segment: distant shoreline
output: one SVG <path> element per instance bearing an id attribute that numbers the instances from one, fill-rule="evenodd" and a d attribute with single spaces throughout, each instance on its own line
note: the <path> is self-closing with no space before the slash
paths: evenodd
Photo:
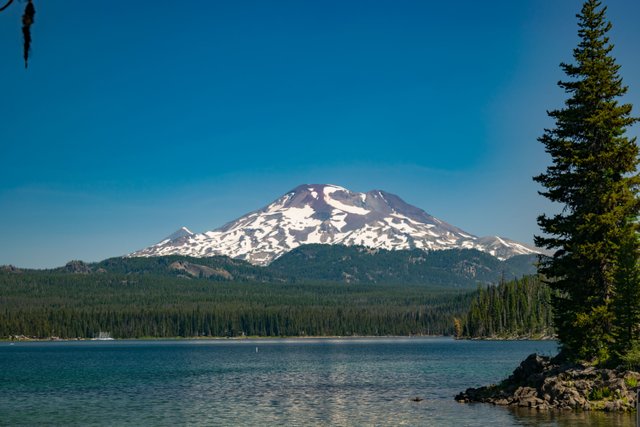
<path id="1" fill-rule="evenodd" d="M 456 339 L 460 340 L 479 341 L 548 341 L 557 340 L 557 336 L 551 335 L 536 336 L 524 335 L 525 336 L 503 337 L 494 336 L 486 337 L 461 337 Z"/>
<path id="2" fill-rule="evenodd" d="M 44 338 L 26 337 L 18 339 L 4 338 L 0 338 L 0 342 L 54 342 L 77 341 L 160 341 L 162 340 L 171 341 L 203 340 L 220 341 L 232 340 L 234 341 L 253 340 L 286 339 L 293 340 L 326 339 L 377 339 L 400 338 L 439 338 L 452 337 L 449 335 L 396 335 L 383 336 L 379 335 L 371 336 L 338 336 L 325 335 L 321 336 L 236 336 L 232 337 L 216 336 L 173 337 L 143 337 L 121 338 L 104 339 L 86 338 L 66 338 L 52 337 Z"/>
<path id="3" fill-rule="evenodd" d="M 238 341 L 261 340 L 298 340 L 302 341 L 306 340 L 335 339 L 352 340 L 365 339 L 384 339 L 415 338 L 419 339 L 424 338 L 449 338 L 453 340 L 464 341 L 551 341 L 557 339 L 554 337 L 528 337 L 506 338 L 489 337 L 479 338 L 455 338 L 450 335 L 396 335 L 382 336 L 378 335 L 368 336 L 361 336 L 251 336 L 229 337 L 204 337 L 200 336 L 188 337 L 147 337 L 103 339 L 85 338 L 61 338 L 57 337 L 41 338 L 33 338 L 27 337 L 19 339 L 0 338 L 0 342 L 63 342 L 86 341 Z"/>

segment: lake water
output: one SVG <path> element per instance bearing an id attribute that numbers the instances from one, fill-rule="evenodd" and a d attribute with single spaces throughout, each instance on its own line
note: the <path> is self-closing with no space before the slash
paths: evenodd
<path id="1" fill-rule="evenodd" d="M 522 359 L 531 353 L 555 354 L 556 343 L 548 341 L 456 341 L 445 338 L 321 339 L 138 341 L 100 341 L 28 343 L 0 343 L 0 425 L 241 425 L 394 425 L 441 426 L 634 426 L 635 418 L 630 414 L 541 413 L 529 410 L 517 411 L 485 404 L 459 404 L 452 399 L 455 394 L 469 387 L 497 382 L 509 375 Z M 421 402 L 410 401 L 415 397 L 423 398 Z"/>

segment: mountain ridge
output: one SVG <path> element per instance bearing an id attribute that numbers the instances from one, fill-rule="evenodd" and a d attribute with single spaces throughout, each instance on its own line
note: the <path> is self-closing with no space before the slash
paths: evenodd
<path id="1" fill-rule="evenodd" d="M 220 256 L 199 258 L 177 255 L 154 257 L 116 257 L 93 263 L 86 263 L 78 260 L 70 261 L 64 266 L 49 270 L 35 270 L 0 267 L 0 274 L 21 274 L 25 273 L 91 275 L 99 281 L 106 275 L 120 275 L 132 281 L 137 276 L 175 277 L 181 279 L 204 279 L 217 282 L 292 283 L 318 282 L 354 284 L 413 285 L 446 289 L 471 289 L 521 277 L 536 274 L 537 255 L 518 255 L 502 261 L 486 253 L 473 249 L 452 249 L 435 251 L 375 249 L 357 246 L 310 244 L 301 246 L 285 254 L 267 266 L 252 265 L 246 261 Z"/>

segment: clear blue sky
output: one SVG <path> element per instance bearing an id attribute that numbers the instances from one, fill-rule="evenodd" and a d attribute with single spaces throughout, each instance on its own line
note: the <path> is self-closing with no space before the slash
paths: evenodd
<path id="1" fill-rule="evenodd" d="M 582 5 L 579 0 L 351 1 L 113 2 L 37 0 L 30 68 L 23 69 L 20 18 L 25 3 L 17 2 L 0 15 L 0 263 L 34 268 L 56 266 L 75 258 L 92 261 L 125 254 L 154 243 L 184 225 L 198 232 L 213 229 L 247 212 L 263 206 L 300 183 L 335 183 L 356 191 L 384 189 L 446 221 L 477 235 L 499 235 L 530 243 L 537 230 L 536 215 L 554 208 L 539 196 L 531 177 L 543 171 L 549 160 L 537 138 L 550 123 L 545 110 L 560 107 L 565 96 L 555 84 L 563 76 L 557 64 L 569 60 L 577 41 L 576 14 Z M 636 116 L 640 114 L 640 1 L 610 0 L 608 16 L 615 26 L 610 34 Z"/>

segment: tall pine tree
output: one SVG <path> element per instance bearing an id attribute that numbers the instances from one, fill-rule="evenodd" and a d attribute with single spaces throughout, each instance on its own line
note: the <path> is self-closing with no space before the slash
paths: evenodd
<path id="1" fill-rule="evenodd" d="M 537 221 L 545 235 L 535 237 L 536 244 L 556 251 L 554 255 L 542 261 L 541 271 L 559 292 L 553 301 L 556 329 L 564 354 L 572 359 L 607 361 L 612 355 L 611 350 L 625 351 L 621 338 L 637 340 L 637 325 L 640 320 L 638 311 L 639 301 L 637 262 L 640 245 L 637 234 L 637 220 L 640 209 L 637 195 L 640 179 L 637 174 L 638 152 L 635 139 L 625 136 L 626 129 L 635 122 L 630 104 L 619 104 L 618 99 L 628 91 L 619 74 L 620 67 L 611 55 L 613 47 L 607 35 L 612 25 L 605 18 L 606 7 L 596 0 L 587 0 L 578 16 L 580 44 L 573 51 L 574 64 L 560 64 L 568 79 L 557 84 L 569 95 L 564 108 L 547 113 L 556 121 L 554 129 L 546 129 L 540 140 L 552 158 L 552 165 L 542 174 L 533 178 L 545 188 L 540 194 L 562 205 L 562 211 L 554 216 L 540 215 Z"/>

